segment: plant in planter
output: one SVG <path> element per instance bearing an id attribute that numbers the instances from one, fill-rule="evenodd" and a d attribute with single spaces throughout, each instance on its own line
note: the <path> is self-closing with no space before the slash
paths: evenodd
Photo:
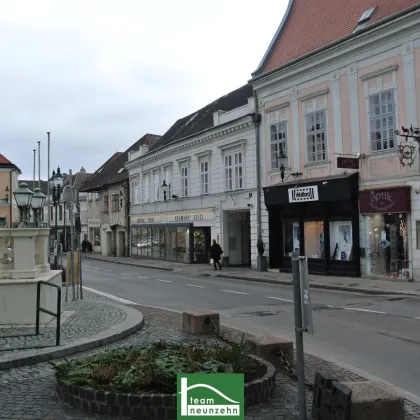
<path id="1" fill-rule="evenodd" d="M 268 271 L 267 270 L 267 260 L 265 256 L 263 255 L 265 251 L 265 246 L 264 242 L 261 237 L 259 237 L 257 243 L 258 256 L 257 257 L 257 271 L 262 272 Z"/>

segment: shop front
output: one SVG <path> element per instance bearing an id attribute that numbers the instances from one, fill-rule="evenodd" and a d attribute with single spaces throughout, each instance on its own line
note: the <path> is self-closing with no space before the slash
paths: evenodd
<path id="1" fill-rule="evenodd" d="M 359 191 L 359 203 L 361 218 L 361 261 L 363 274 L 378 277 L 409 279 L 411 277 L 409 259 L 409 241 L 408 236 L 411 207 L 410 186 Z"/>
<path id="2" fill-rule="evenodd" d="M 171 261 L 189 263 L 209 263 L 210 259 L 211 237 L 211 229 L 214 218 L 214 211 L 198 211 L 196 212 L 180 212 L 153 214 L 138 216 L 132 216 L 131 229 L 131 256 L 136 257 L 143 257 Z"/>
<path id="3" fill-rule="evenodd" d="M 265 203 L 269 214 L 269 234 L 270 266 L 284 272 L 291 272 L 291 258 L 292 252 L 297 251 L 302 256 L 307 256 L 309 273 L 314 274 L 360 277 L 359 215 L 358 206 L 358 173 L 336 177 L 330 177 L 279 184 L 264 188 Z"/>

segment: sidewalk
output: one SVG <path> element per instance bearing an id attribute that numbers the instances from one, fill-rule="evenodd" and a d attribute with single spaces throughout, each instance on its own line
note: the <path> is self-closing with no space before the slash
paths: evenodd
<path id="1" fill-rule="evenodd" d="M 276 284 L 291 285 L 292 277 L 291 273 L 280 273 L 276 270 L 270 270 L 267 272 L 259 272 L 245 268 L 233 268 L 229 267 L 220 271 L 214 271 L 210 265 L 205 265 L 187 264 L 142 258 L 120 257 L 107 257 L 97 254 L 93 254 L 82 257 L 83 258 L 139 267 L 158 270 L 171 271 L 178 274 L 184 274 L 194 276 L 208 276 Z M 410 282 L 394 280 L 379 280 L 375 279 L 310 275 L 311 288 L 333 290 L 348 291 L 374 295 L 383 295 L 381 294 L 420 296 L 420 282 Z"/>

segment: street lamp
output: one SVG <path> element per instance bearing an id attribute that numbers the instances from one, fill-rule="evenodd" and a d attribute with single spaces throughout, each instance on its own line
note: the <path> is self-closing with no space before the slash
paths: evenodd
<path id="1" fill-rule="evenodd" d="M 5 191 L 5 195 L 3 199 L 3 201 L 7 204 L 9 201 L 9 195 L 10 189 L 9 191 L 9 186 L 6 186 Z"/>
<path id="2" fill-rule="evenodd" d="M 42 219 L 41 215 L 43 210 L 44 202 L 46 198 L 46 197 L 42 192 L 42 190 L 38 187 L 34 189 L 34 190 L 32 198 L 32 207 L 34 214 L 34 216 L 35 226 L 40 228 Z"/>
<path id="3" fill-rule="evenodd" d="M 60 202 L 62 183 L 63 185 L 63 177 L 60 171 L 60 168 L 58 167 L 56 172 L 53 170 L 52 176 L 50 180 L 50 185 L 52 189 L 52 193 L 53 205 L 55 209 L 55 252 L 54 261 L 55 269 L 58 270 L 58 209 Z"/>
<path id="4" fill-rule="evenodd" d="M 26 227 L 28 222 L 28 217 L 29 211 L 31 207 L 31 204 L 33 193 L 32 191 L 28 189 L 28 185 L 25 183 L 21 183 L 18 187 L 14 192 L 14 196 L 20 213 L 20 222 L 22 225 L 22 227 Z"/>
<path id="5" fill-rule="evenodd" d="M 167 185 L 165 180 L 163 180 L 163 182 L 161 186 L 163 193 L 164 201 L 166 201 L 168 192 L 170 187 Z"/>

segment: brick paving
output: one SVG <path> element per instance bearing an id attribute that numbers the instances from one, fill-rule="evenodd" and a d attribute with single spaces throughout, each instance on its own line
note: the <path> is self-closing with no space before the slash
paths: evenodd
<path id="1" fill-rule="evenodd" d="M 77 411 L 61 402 L 55 394 L 55 379 L 52 367 L 46 363 L 39 364 L 0 372 L 0 419 L 17 420 L 27 419 L 38 420 L 71 420 L 94 419 L 100 420 L 123 419 L 123 417 L 90 415 Z M 180 314 L 158 309 L 141 306 L 136 307 L 144 314 L 145 322 L 143 329 L 125 339 L 105 347 L 112 348 L 161 340 L 181 342 L 192 342 L 197 338 L 182 331 L 182 320 Z M 297 402 L 297 388 L 295 380 L 280 372 L 277 376 L 277 390 L 275 398 L 258 406 L 248 409 L 246 415 L 247 420 L 257 419 L 262 420 L 291 420 L 298 419 Z M 346 381 L 365 380 L 363 378 L 343 369 L 336 365 L 306 354 L 305 358 L 307 379 L 312 382 L 316 370 L 328 371 L 336 375 L 339 380 Z M 420 419 L 420 407 L 406 401 L 406 420 L 413 420 Z M 238 331 L 222 327 L 222 334 L 231 339 L 239 339 L 241 335 Z M 106 302 L 107 299 L 101 296 L 86 293 L 85 298 L 94 303 Z M 309 412 L 312 401 L 311 392 L 307 392 L 307 406 Z M 93 350 L 77 355 L 82 357 L 100 350 Z M 217 337 L 206 337 L 212 342 Z"/>
<path id="2" fill-rule="evenodd" d="M 65 302 L 65 288 L 62 292 L 63 299 L 62 311 L 69 316 L 62 320 L 61 331 L 61 344 L 65 344 L 84 337 L 89 337 L 108 329 L 113 326 L 120 323 L 125 320 L 126 314 L 123 310 L 107 304 L 103 301 L 98 301 L 91 298 L 75 301 L 71 301 L 71 292 L 70 290 L 68 302 Z M 0 356 L 17 349 L 25 347 L 29 348 L 55 345 L 56 331 L 56 320 L 54 319 L 46 325 L 40 328 L 40 335 L 29 335 L 35 333 L 35 327 L 24 327 L 14 328 L 6 327 L 0 328 Z"/>

